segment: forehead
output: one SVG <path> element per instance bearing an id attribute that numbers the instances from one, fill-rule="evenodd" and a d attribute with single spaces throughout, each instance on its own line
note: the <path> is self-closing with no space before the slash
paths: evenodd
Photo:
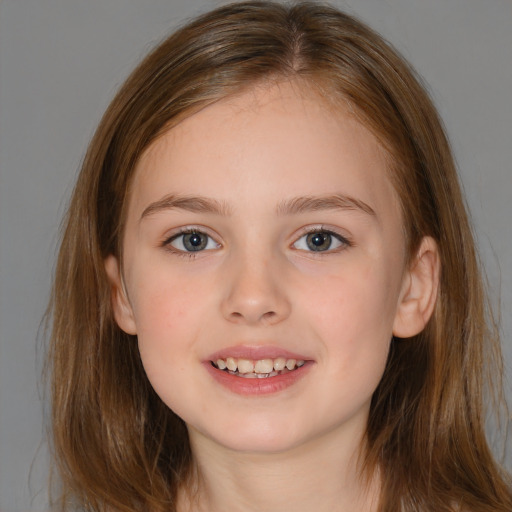
<path id="1" fill-rule="evenodd" d="M 396 201 L 395 194 L 388 178 L 388 155 L 375 137 L 351 112 L 348 104 L 332 103 L 313 90 L 293 82 L 283 82 L 267 86 L 260 86 L 219 101 L 186 118 L 163 135 L 146 150 L 136 168 L 132 189 L 131 208 L 144 209 L 144 204 L 165 193 L 209 195 L 214 192 L 217 199 L 231 202 L 233 196 L 256 200 L 273 197 L 331 193 L 333 185 L 341 188 L 335 192 L 356 192 L 364 200 L 379 204 L 384 197 Z"/>

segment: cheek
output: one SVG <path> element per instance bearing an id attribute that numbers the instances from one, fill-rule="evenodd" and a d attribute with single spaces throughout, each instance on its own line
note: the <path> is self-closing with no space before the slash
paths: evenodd
<path id="1" fill-rule="evenodd" d="M 197 321 L 199 305 L 197 299 L 191 291 L 186 290 L 179 293 L 177 286 L 162 286 L 162 281 L 153 283 L 149 280 L 140 287 L 134 311 L 138 332 L 138 346 L 141 359 L 147 377 L 157 395 L 181 418 L 186 412 L 184 400 L 183 382 L 189 382 L 190 369 L 198 362 L 195 356 L 195 342 L 199 337 L 200 322 Z M 194 393 L 193 384 L 187 392 Z"/>
<path id="2" fill-rule="evenodd" d="M 346 258 L 344 269 L 321 277 L 317 275 L 314 281 L 315 286 L 304 287 L 300 291 L 303 301 L 299 316 L 304 331 L 315 341 L 314 345 L 318 347 L 318 366 L 321 376 L 319 380 L 320 392 L 313 390 L 310 413 L 314 418 L 322 418 L 330 424 L 356 417 L 358 413 L 369 408 L 371 398 L 381 379 L 386 365 L 392 333 L 394 310 L 396 284 L 385 265 L 360 259 L 353 261 Z"/>
<path id="3" fill-rule="evenodd" d="M 130 296 L 139 337 L 156 342 L 160 339 L 164 341 L 172 333 L 176 333 L 186 328 L 193 329 L 197 322 L 198 312 L 203 306 L 201 299 L 207 296 L 202 290 L 203 282 L 175 269 L 168 261 L 169 256 L 165 254 L 147 254 L 143 251 L 134 260 L 132 265 L 129 284 Z"/>
<path id="4" fill-rule="evenodd" d="M 337 362 L 338 368 L 343 370 L 339 376 L 346 372 L 360 371 L 366 368 L 379 372 L 384 368 L 391 339 L 399 288 L 397 279 L 386 265 L 370 262 L 366 265 L 359 263 L 357 267 L 348 265 L 345 272 L 332 275 L 325 279 L 323 293 L 318 288 L 310 295 L 303 313 L 308 315 L 317 335 L 323 342 L 325 350 L 329 357 Z"/>
<path id="5" fill-rule="evenodd" d="M 132 300 L 133 309 L 137 331 L 140 355 L 147 374 L 154 387 L 158 389 L 158 382 L 172 380 L 184 371 L 193 356 L 194 341 L 198 339 L 201 326 L 201 319 L 205 304 L 198 298 L 207 296 L 207 294 L 199 293 L 196 287 L 190 286 L 175 276 L 164 276 L 156 270 L 144 272 L 144 279 L 134 279 L 132 288 L 136 290 Z"/>
<path id="6" fill-rule="evenodd" d="M 194 312 L 192 299 L 184 293 L 173 292 L 172 287 L 164 287 L 158 286 L 153 288 L 145 287 L 141 289 L 138 294 L 137 301 L 134 305 L 134 311 L 135 321 L 137 326 L 139 338 L 154 343 L 163 342 L 164 344 L 169 333 L 179 331 L 185 325 L 191 325 Z"/>
<path id="7" fill-rule="evenodd" d="M 388 329 L 390 333 L 395 313 L 399 287 L 396 282 L 381 265 L 368 265 L 353 271 L 349 268 L 343 273 L 327 276 L 322 287 L 316 286 L 310 297 L 308 309 L 315 312 L 319 318 L 319 323 L 327 326 L 331 325 L 341 333 L 357 332 L 376 329 Z"/>

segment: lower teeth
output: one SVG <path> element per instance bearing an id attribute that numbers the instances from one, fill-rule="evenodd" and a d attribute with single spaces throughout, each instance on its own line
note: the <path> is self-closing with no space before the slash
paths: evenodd
<path id="1" fill-rule="evenodd" d="M 242 374 L 237 371 L 227 370 L 229 369 L 221 370 L 238 377 L 253 379 L 257 378 L 258 379 L 272 377 L 283 374 L 287 373 L 294 370 L 289 370 L 286 368 L 279 371 L 273 371 L 269 373 L 253 373 L 255 372 L 250 373 Z"/>

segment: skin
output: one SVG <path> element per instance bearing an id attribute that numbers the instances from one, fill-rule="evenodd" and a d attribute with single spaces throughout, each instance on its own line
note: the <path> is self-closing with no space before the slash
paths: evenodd
<path id="1" fill-rule="evenodd" d="M 138 335 L 141 357 L 149 380 L 163 401 L 186 422 L 197 471 L 197 501 L 192 502 L 184 492 L 179 507 L 212 510 L 374 510 L 377 501 L 378 477 L 366 488 L 358 477 L 357 459 L 364 437 L 371 397 L 383 373 L 392 336 L 407 337 L 419 333 L 429 319 L 435 299 L 439 264 L 435 243 L 426 237 L 412 263 L 408 265 L 399 202 L 387 174 L 388 157 L 374 136 L 347 111 L 330 109 L 319 97 L 295 84 L 286 82 L 258 88 L 220 101 L 187 118 L 156 141 L 144 154 L 136 169 L 124 232 L 123 276 L 118 261 L 111 255 L 105 263 L 111 281 L 116 319 L 123 331 Z M 260 347 L 269 345 L 305 355 L 309 363 L 304 375 L 290 386 L 275 393 L 245 396 L 221 386 L 204 367 L 213 352 L 230 347 Z M 220 211 L 194 211 L 162 204 L 162 199 L 176 196 L 208 198 Z M 296 198 L 336 196 L 348 198 L 343 207 L 289 208 Z M 192 228 L 209 236 L 205 250 L 186 253 L 179 230 Z M 332 245 L 327 251 L 313 251 L 307 243 L 306 231 L 321 232 L 332 232 Z"/>

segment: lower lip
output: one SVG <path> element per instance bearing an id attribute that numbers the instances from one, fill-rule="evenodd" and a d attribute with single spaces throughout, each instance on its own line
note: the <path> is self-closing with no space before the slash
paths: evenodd
<path id="1" fill-rule="evenodd" d="M 268 395 L 277 393 L 290 387 L 296 383 L 306 375 L 311 366 L 312 362 L 308 361 L 301 367 L 291 371 L 271 377 L 263 378 L 248 378 L 240 377 L 218 369 L 213 366 L 210 361 L 204 363 L 207 370 L 214 379 L 223 386 L 232 392 L 241 395 L 251 396 Z"/>

